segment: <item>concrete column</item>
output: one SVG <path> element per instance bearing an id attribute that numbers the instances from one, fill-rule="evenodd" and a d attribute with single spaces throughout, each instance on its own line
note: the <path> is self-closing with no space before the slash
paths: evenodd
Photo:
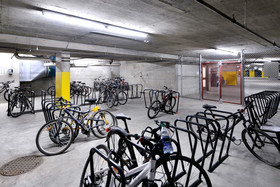
<path id="1" fill-rule="evenodd" d="M 67 100 L 70 101 L 70 54 L 68 53 L 60 53 L 62 54 L 57 54 L 56 59 L 56 97 L 62 97 Z"/>

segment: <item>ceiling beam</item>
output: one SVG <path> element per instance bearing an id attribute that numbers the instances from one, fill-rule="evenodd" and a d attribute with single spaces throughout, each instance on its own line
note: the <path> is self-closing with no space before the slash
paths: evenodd
<path id="1" fill-rule="evenodd" d="M 128 56 L 132 56 L 146 58 L 168 59 L 173 60 L 179 60 L 179 56 L 175 55 L 160 53 L 133 50 L 120 48 L 110 47 L 95 45 L 84 44 L 71 42 L 62 41 L 46 39 L 33 37 L 20 36 L 16 35 L 4 34 L 0 34 L 0 43 L 5 43 L 19 45 L 34 46 L 38 46 L 38 47 L 40 51 L 40 47 L 54 48 L 58 50 L 57 52 L 62 51 L 69 51 L 74 50 L 84 52 L 96 52 L 106 54 L 114 54 Z"/>

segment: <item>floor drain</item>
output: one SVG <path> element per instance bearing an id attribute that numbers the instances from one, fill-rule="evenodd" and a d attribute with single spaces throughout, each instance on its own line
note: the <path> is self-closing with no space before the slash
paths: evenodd
<path id="1" fill-rule="evenodd" d="M 8 176 L 12 176 L 22 174 L 27 172 L 35 168 L 40 165 L 43 161 L 43 158 L 38 156 L 24 156 L 26 157 L 21 157 L 11 161 L 3 165 L 0 169 L 0 171 L 1 175 Z"/>

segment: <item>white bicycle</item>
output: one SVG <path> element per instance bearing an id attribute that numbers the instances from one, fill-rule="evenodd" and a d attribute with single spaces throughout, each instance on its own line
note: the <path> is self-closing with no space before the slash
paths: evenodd
<path id="1" fill-rule="evenodd" d="M 126 156 L 127 152 L 122 153 L 118 150 L 110 150 L 104 145 L 100 145 L 91 149 L 90 154 L 85 165 L 80 182 L 80 186 L 89 187 L 95 186 L 132 187 L 141 185 L 144 186 L 155 187 L 159 186 L 163 187 L 166 186 L 170 187 L 185 186 L 204 186 L 211 187 L 212 185 L 208 176 L 204 169 L 196 162 L 188 157 L 182 156 L 175 152 L 172 154 L 163 154 L 163 142 L 154 137 L 156 136 L 145 137 L 144 133 L 152 127 L 147 127 L 140 136 L 136 134 L 130 134 L 118 127 L 114 127 L 108 132 L 120 136 L 119 145 L 124 144 L 133 146 L 136 150 L 144 152 L 149 156 L 144 163 L 138 166 L 132 167 Z M 131 141 L 132 137 L 141 142 L 142 146 L 139 145 Z M 156 133 L 161 127 L 154 129 L 151 132 Z M 123 148 L 123 146 L 119 146 L 119 150 Z"/>

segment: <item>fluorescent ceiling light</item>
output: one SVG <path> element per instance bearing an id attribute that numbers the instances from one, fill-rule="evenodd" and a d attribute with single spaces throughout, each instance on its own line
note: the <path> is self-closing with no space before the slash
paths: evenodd
<path id="1" fill-rule="evenodd" d="M 217 51 L 215 52 L 222 55 L 229 55 L 238 56 L 238 52 L 231 51 L 226 49 L 218 48 L 213 50 Z"/>
<path id="2" fill-rule="evenodd" d="M 43 10 L 42 13 L 45 17 L 55 21 L 64 23 L 76 26 L 87 28 L 91 30 L 91 32 L 94 32 L 103 34 L 116 36 L 128 38 L 137 39 L 146 39 L 149 35 L 146 33 L 130 29 L 116 26 L 105 23 L 100 22 L 83 18 L 78 17 L 61 13 L 45 10 Z M 148 40 L 143 40 L 146 41 Z"/>
<path id="3" fill-rule="evenodd" d="M 52 66 L 56 66 L 56 64 L 52 62 L 50 62 L 42 64 L 47 67 Z"/>

